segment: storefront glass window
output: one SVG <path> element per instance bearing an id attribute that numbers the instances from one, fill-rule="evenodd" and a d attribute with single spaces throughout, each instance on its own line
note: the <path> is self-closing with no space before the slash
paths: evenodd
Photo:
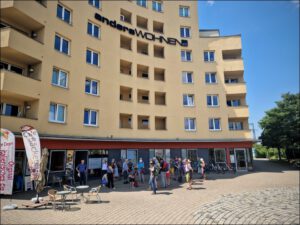
<path id="1" fill-rule="evenodd" d="M 50 171 L 63 171 L 65 168 L 65 159 L 66 151 L 51 151 L 51 156 Z"/>
<path id="2" fill-rule="evenodd" d="M 225 149 L 215 149 L 215 160 L 217 163 L 220 162 L 226 162 L 226 156 Z"/>

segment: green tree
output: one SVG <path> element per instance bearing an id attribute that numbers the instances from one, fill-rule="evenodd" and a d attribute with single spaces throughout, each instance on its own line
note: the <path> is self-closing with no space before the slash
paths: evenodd
<path id="1" fill-rule="evenodd" d="M 276 107 L 267 111 L 265 116 L 258 122 L 263 131 L 261 135 L 262 145 L 272 148 L 276 148 L 278 151 L 278 157 L 281 161 L 281 148 L 286 149 L 299 149 L 300 145 L 300 136 L 299 105 L 299 94 L 293 94 L 287 93 L 282 95 L 282 100 L 276 102 Z"/>

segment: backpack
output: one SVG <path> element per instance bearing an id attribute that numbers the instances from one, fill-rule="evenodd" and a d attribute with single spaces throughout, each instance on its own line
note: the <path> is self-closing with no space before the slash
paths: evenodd
<path id="1" fill-rule="evenodd" d="M 165 160 L 163 164 L 162 170 L 165 172 L 168 170 L 168 164 Z"/>

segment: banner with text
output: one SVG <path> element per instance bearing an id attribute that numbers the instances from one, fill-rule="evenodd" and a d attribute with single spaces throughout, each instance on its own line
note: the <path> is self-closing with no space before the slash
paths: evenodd
<path id="1" fill-rule="evenodd" d="M 26 125 L 20 128 L 22 132 L 22 135 L 25 148 L 28 161 L 28 165 L 31 173 L 31 180 L 38 180 L 39 176 L 40 166 L 41 154 L 40 141 L 39 136 L 37 130 L 30 126 Z"/>
<path id="2" fill-rule="evenodd" d="M 10 131 L 6 129 L 1 128 L 1 139 L 0 160 L 0 194 L 5 194 L 10 195 L 12 194 L 13 186 L 14 175 L 15 153 L 15 138 L 14 134 Z"/>

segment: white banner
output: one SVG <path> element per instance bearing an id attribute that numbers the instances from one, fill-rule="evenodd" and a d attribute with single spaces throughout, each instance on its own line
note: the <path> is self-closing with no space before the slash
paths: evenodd
<path id="1" fill-rule="evenodd" d="M 22 135 L 28 161 L 28 165 L 31 173 L 31 180 L 38 180 L 39 176 L 40 166 L 41 154 L 40 141 L 38 133 L 33 127 L 26 125 L 21 127 Z"/>
<path id="2" fill-rule="evenodd" d="M 14 175 L 15 153 L 15 137 L 13 133 L 8 130 L 1 128 L 1 139 L 0 160 L 0 194 L 5 194 L 10 195 L 12 194 Z"/>

